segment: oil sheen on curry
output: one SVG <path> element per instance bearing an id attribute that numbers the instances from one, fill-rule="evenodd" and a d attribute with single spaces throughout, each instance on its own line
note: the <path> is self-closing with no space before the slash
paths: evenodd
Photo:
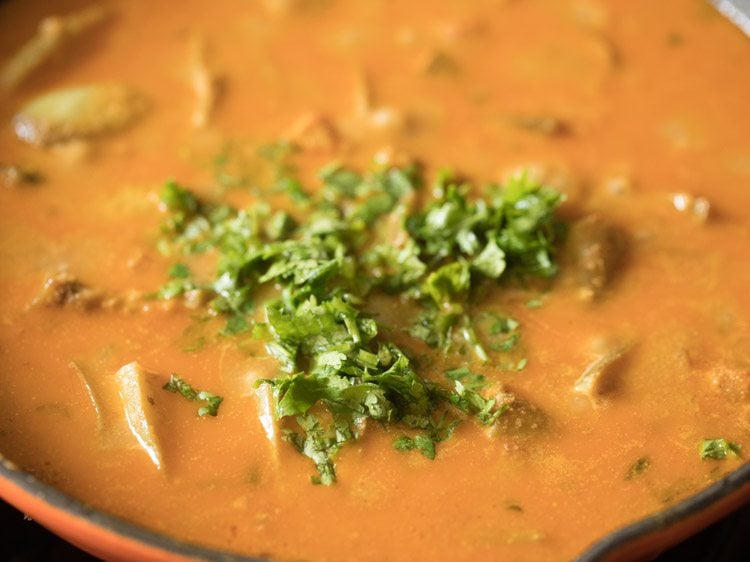
<path id="1" fill-rule="evenodd" d="M 703 1 L 504 0 L 446 1 L 232 0 L 213 2 L 10 2 L 0 4 L 0 199 L 1 453 L 32 474 L 98 509 L 188 542 L 280 560 L 571 560 L 599 537 L 701 491 L 745 462 L 750 443 L 750 42 Z"/>

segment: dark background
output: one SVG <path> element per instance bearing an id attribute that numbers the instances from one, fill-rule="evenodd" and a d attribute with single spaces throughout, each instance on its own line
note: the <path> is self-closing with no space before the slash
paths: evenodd
<path id="1" fill-rule="evenodd" d="M 32 521 L 25 519 L 22 514 L 7 504 L 0 501 L 0 562 L 95 562 L 96 559 L 80 551 L 47 531 Z M 726 519 L 723 520 L 659 557 L 653 562 L 743 562 L 750 559 L 750 504 Z"/>

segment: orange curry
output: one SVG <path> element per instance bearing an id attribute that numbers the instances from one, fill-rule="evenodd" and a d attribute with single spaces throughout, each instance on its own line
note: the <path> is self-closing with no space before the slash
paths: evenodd
<path id="1" fill-rule="evenodd" d="M 750 41 L 702 0 L 510 0 L 442 1 L 244 0 L 161 2 L 10 2 L 0 4 L 0 206 L 0 381 L 2 454 L 34 475 L 101 510 L 189 542 L 282 560 L 570 560 L 603 535 L 687 497 L 740 466 L 750 444 Z M 388 253 L 416 240 L 417 272 L 408 292 L 378 290 L 379 275 L 403 264 L 392 254 L 346 278 L 353 286 L 374 282 L 357 308 L 380 328 L 356 364 L 394 365 L 392 342 L 408 356 L 416 376 L 443 399 L 437 410 L 456 422 L 448 434 L 424 433 L 401 412 L 388 419 L 351 414 L 353 438 L 329 452 L 336 479 L 316 476 L 316 464 L 294 447 L 295 418 L 279 416 L 280 391 L 262 380 L 291 376 L 268 337 L 280 335 L 262 304 L 279 296 L 283 283 L 270 280 L 231 314 L 217 305 L 216 250 L 188 253 L 169 236 L 187 231 L 174 210 L 203 221 L 198 200 L 305 223 L 320 206 L 321 170 L 403 170 L 417 161 L 424 184 L 356 232 L 375 232 Z M 445 167 L 468 181 L 465 196 L 474 201 L 492 197 L 484 185 L 524 183 L 560 195 L 553 206 L 557 235 L 549 239 L 548 274 L 497 278 L 511 255 L 497 230 L 477 235 L 496 258 L 470 261 L 473 226 L 454 239 L 438 226 L 419 239 L 412 220 L 445 194 Z M 453 259 L 482 294 L 470 320 L 451 320 L 437 342 L 421 340 L 411 329 L 433 291 L 459 292 L 430 274 Z M 341 369 L 351 346 L 290 369 Z M 332 400 L 314 402 L 309 410 L 327 421 L 331 415 Z M 169 181 L 181 204 L 164 203 L 164 184 Z M 504 320 L 498 329 L 482 327 L 481 314 Z M 445 244 L 426 259 L 429 235 Z M 282 245 L 289 230 L 279 221 L 273 238 Z M 431 310 L 439 316 L 447 302 L 436 297 Z M 483 380 L 471 391 L 464 375 Z M 300 272 L 303 265 L 292 262 L 286 276 Z M 169 385 L 173 372 L 188 386 Z"/>

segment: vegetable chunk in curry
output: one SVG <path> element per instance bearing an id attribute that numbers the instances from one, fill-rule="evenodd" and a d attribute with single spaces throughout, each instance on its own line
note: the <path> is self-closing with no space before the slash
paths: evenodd
<path id="1" fill-rule="evenodd" d="M 229 551 L 284 560 L 572 560 L 600 537 L 702 490 L 743 463 L 750 445 L 750 70 L 750 41 L 703 1 L 503 0 L 448 1 L 226 0 L 219 2 L 10 2 L 0 3 L 0 206 L 0 294 L 0 385 L 3 401 L 0 452 L 30 473 L 93 506 L 173 537 Z"/>

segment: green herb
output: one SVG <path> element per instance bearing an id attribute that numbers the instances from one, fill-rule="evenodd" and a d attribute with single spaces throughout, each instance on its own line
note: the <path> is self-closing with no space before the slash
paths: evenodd
<path id="1" fill-rule="evenodd" d="M 409 290 L 416 286 L 417 282 L 424 277 L 428 267 L 421 260 L 419 256 L 419 249 L 413 240 L 408 240 L 403 246 L 397 247 L 390 244 L 383 244 L 377 245 L 365 253 L 362 258 L 363 265 L 368 269 L 368 276 L 377 286 L 390 293 L 396 293 Z"/>
<path id="2" fill-rule="evenodd" d="M 219 407 L 223 400 L 223 398 L 205 391 L 199 391 L 195 389 L 188 383 L 175 374 L 172 374 L 169 381 L 161 388 L 170 392 L 180 394 L 185 398 L 190 401 L 206 402 L 206 406 L 201 406 L 198 410 L 198 415 L 202 417 L 208 415 L 216 417 Z"/>
<path id="3" fill-rule="evenodd" d="M 199 205 L 197 198 L 189 191 L 181 186 L 173 180 L 168 180 L 163 187 L 160 198 L 162 203 L 166 206 L 167 209 L 173 213 L 173 217 L 178 214 L 182 216 L 190 216 L 198 211 Z"/>
<path id="4" fill-rule="evenodd" d="M 365 186 L 362 175 L 354 171 L 343 166 L 337 162 L 335 162 L 323 167 L 319 172 L 318 175 L 323 184 L 326 198 L 334 201 L 344 198 L 352 199 L 358 196 Z"/>
<path id="5" fill-rule="evenodd" d="M 560 224 L 554 215 L 554 210 L 563 198 L 560 194 L 535 182 L 526 174 L 517 174 L 503 187 L 491 185 L 485 190 L 492 193 L 491 198 L 470 200 L 467 195 L 471 187 L 467 184 L 458 182 L 445 172 L 439 179 L 435 189 L 443 195 L 421 213 L 415 213 L 407 219 L 407 227 L 411 235 L 423 247 L 423 253 L 429 261 L 448 259 L 458 255 L 471 260 L 474 269 L 487 276 L 497 278 L 508 268 L 521 275 L 553 276 L 558 270 L 553 261 L 554 243 L 560 233 Z M 505 264 L 491 266 L 491 256 Z"/>
<path id="6" fill-rule="evenodd" d="M 480 362 L 489 362 L 491 351 L 509 352 L 518 342 L 519 323 L 510 317 L 493 316 L 489 331 L 473 312 L 477 282 L 498 283 L 530 276 L 551 277 L 557 270 L 553 260 L 561 225 L 553 213 L 562 196 L 520 174 L 504 186 L 488 186 L 486 199 L 468 197 L 473 187 L 442 171 L 433 189 L 438 198 L 415 210 L 419 187 L 426 182 L 417 166 L 381 167 L 361 173 L 335 163 L 325 167 L 319 173 L 321 188 L 308 190 L 295 176 L 288 145 L 276 144 L 262 148 L 261 155 L 274 169 L 273 190 L 285 193 L 306 209 L 289 213 L 258 204 L 243 210 L 201 199 L 175 182 L 168 182 L 162 193 L 162 205 L 168 215 L 162 229 L 171 249 L 187 256 L 210 251 L 217 255 L 217 277 L 208 287 L 211 310 L 228 318 L 223 334 L 230 335 L 252 330 L 252 337 L 264 339 L 267 352 L 278 360 L 280 374 L 256 383 L 271 386 L 275 418 L 285 422 L 284 438 L 313 461 L 318 471 L 315 481 L 327 485 L 335 482 L 335 458 L 342 445 L 359 438 L 359 429 L 367 419 L 407 430 L 393 445 L 400 450 L 414 450 L 431 459 L 436 456 L 438 444 L 451 437 L 461 420 L 469 415 L 490 426 L 508 407 L 482 395 L 488 385 L 483 375 L 460 371 L 450 371 L 451 389 L 422 377 L 406 351 L 384 336 L 376 319 L 365 313 L 372 292 L 395 294 L 422 311 L 408 332 L 448 354 L 468 348 Z M 173 267 L 172 285 L 160 295 L 168 299 L 193 286 L 188 267 Z M 514 361 L 512 369 L 523 369 L 526 359 Z M 260 289 L 271 298 L 256 304 Z"/>
<path id="7" fill-rule="evenodd" d="M 454 382 L 454 391 L 450 396 L 451 403 L 463 412 L 474 414 L 483 425 L 492 425 L 508 408 L 508 404 L 498 404 L 495 398 L 484 398 L 480 392 L 488 386 L 485 376 L 480 374 L 473 373 L 466 367 L 446 371 L 445 376 Z"/>
<path id="8" fill-rule="evenodd" d="M 631 480 L 639 476 L 651 467 L 651 459 L 647 455 L 636 460 L 631 466 L 628 470 L 625 476 L 625 480 Z"/>
<path id="9" fill-rule="evenodd" d="M 283 211 L 279 211 L 272 216 L 271 216 L 265 227 L 265 233 L 269 239 L 274 241 L 279 240 L 285 237 L 294 229 L 295 225 L 294 219 L 287 213 Z"/>
<path id="10" fill-rule="evenodd" d="M 221 335 L 228 336 L 239 334 L 247 331 L 251 329 L 250 321 L 243 315 L 239 314 L 234 314 L 229 317 L 224 327 L 220 332 Z"/>
<path id="11" fill-rule="evenodd" d="M 185 292 L 199 288 L 191 278 L 191 272 L 189 267 L 183 263 L 176 263 L 170 269 L 168 273 L 170 280 L 158 290 L 155 297 L 168 300 L 184 294 Z"/>
<path id="12" fill-rule="evenodd" d="M 499 315 L 491 312 L 481 313 L 478 319 L 481 321 L 489 321 L 488 333 L 491 338 L 490 349 L 497 352 L 509 352 L 517 346 L 520 338 L 520 323 L 512 317 L 505 315 Z"/>
<path id="13" fill-rule="evenodd" d="M 555 243 L 563 228 L 553 213 L 562 199 L 561 195 L 533 181 L 525 174 L 517 174 L 504 187 L 490 186 L 485 190 L 493 195 L 487 199 L 469 200 L 470 185 L 455 180 L 451 174 L 442 172 L 433 190 L 442 195 L 422 212 L 409 216 L 406 221 L 407 230 L 419 247 L 419 257 L 431 270 L 419 289 L 423 304 L 428 310 L 411 333 L 431 345 L 449 349 L 456 335 L 462 338 L 482 361 L 487 361 L 487 353 L 474 333 L 468 300 L 477 280 L 482 278 L 498 280 L 509 275 L 516 277 L 539 276 L 544 278 L 554 276 L 558 270 L 553 260 Z"/>
<path id="14" fill-rule="evenodd" d="M 169 273 L 169 277 L 173 279 L 187 279 L 190 275 L 190 269 L 186 264 L 182 263 L 176 263 L 170 268 Z"/>
<path id="15" fill-rule="evenodd" d="M 721 460 L 731 456 L 738 457 L 741 455 L 742 445 L 722 438 L 717 439 L 704 439 L 699 446 L 699 454 L 701 459 L 712 459 Z"/>
<path id="16" fill-rule="evenodd" d="M 419 451 L 422 455 L 431 460 L 434 460 L 436 453 L 436 442 L 430 437 L 422 435 L 418 435 L 413 438 L 406 436 L 399 436 L 394 442 L 393 447 L 400 451 L 406 451 L 415 450 Z"/>
<path id="17" fill-rule="evenodd" d="M 407 418 L 405 423 L 416 429 L 424 430 L 425 434 L 418 434 L 413 437 L 403 435 L 396 438 L 393 443 L 395 449 L 401 451 L 407 451 L 416 450 L 430 460 L 434 460 L 436 456 L 436 448 L 438 443 L 451 438 L 455 430 L 460 423 L 460 419 L 449 416 L 445 411 L 442 416 L 436 421 L 431 418 L 424 420 L 418 418 Z"/>
<path id="18" fill-rule="evenodd" d="M 310 202 L 311 197 L 304 189 L 301 183 L 295 178 L 281 178 L 276 183 L 274 187 L 275 191 L 286 194 L 293 202 L 301 205 L 305 205 Z"/>
<path id="19" fill-rule="evenodd" d="M 336 421 L 327 432 L 315 416 L 297 416 L 296 420 L 303 433 L 299 433 L 289 430 L 285 431 L 283 438 L 290 443 L 300 452 L 312 460 L 318 471 L 318 476 L 311 477 L 311 481 L 316 484 L 331 485 L 335 480 L 334 459 L 340 448 L 344 443 L 355 438 L 355 434 L 351 430 L 346 422 Z"/>

